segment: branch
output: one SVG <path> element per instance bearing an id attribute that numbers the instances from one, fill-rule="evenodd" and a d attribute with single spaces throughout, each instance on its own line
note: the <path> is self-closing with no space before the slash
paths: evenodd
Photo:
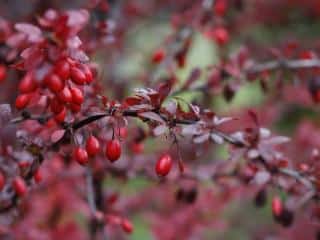
<path id="1" fill-rule="evenodd" d="M 297 180 L 298 181 L 308 188 L 308 190 L 310 190 L 315 191 L 315 187 L 313 183 L 305 177 L 303 176 L 297 171 L 291 169 L 285 168 L 279 168 L 278 172 L 279 171 L 282 174 L 290 177 Z"/>
<path id="2" fill-rule="evenodd" d="M 262 72 L 264 71 L 268 71 L 275 70 L 283 68 L 283 69 L 287 69 L 294 70 L 304 68 L 309 68 L 320 67 L 320 60 L 316 59 L 308 59 L 306 60 L 278 60 L 266 62 L 267 63 L 255 64 L 245 69 L 245 72 L 249 74 Z"/>

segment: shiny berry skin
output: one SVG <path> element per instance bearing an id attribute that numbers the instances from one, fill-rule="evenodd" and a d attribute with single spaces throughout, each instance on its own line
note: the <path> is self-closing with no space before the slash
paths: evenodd
<path id="1" fill-rule="evenodd" d="M 38 168 L 34 173 L 33 177 L 36 183 L 40 183 L 41 182 L 43 178 L 41 170 Z"/>
<path id="2" fill-rule="evenodd" d="M 100 145 L 99 141 L 96 137 L 92 136 L 90 136 L 87 141 L 86 144 L 86 150 L 89 156 L 94 156 L 99 153 L 100 149 Z"/>
<path id="3" fill-rule="evenodd" d="M 71 70 L 71 78 L 73 82 L 79 85 L 84 85 L 86 83 L 87 79 L 87 78 L 84 72 L 80 69 L 76 67 L 72 67 Z"/>
<path id="4" fill-rule="evenodd" d="M 91 70 L 89 66 L 85 65 L 83 65 L 83 69 L 82 70 L 86 77 L 86 83 L 89 84 L 93 81 L 93 75 Z"/>
<path id="5" fill-rule="evenodd" d="M 275 196 L 274 198 L 273 196 L 272 203 L 272 212 L 275 217 L 277 217 L 281 215 L 283 210 L 283 205 L 281 199 L 279 197 Z"/>
<path id="6" fill-rule="evenodd" d="M 24 196 L 26 194 L 27 190 L 27 186 L 24 180 L 20 177 L 16 177 L 13 181 L 13 187 L 15 191 L 18 196 Z"/>
<path id="7" fill-rule="evenodd" d="M 59 100 L 63 101 L 61 102 L 71 103 L 72 101 L 72 95 L 71 91 L 69 87 L 65 86 L 63 89 L 58 95 Z"/>
<path id="8" fill-rule="evenodd" d="M 76 104 L 72 103 L 71 105 L 70 103 L 70 109 L 73 113 L 77 113 L 80 112 L 81 108 L 81 105 Z"/>
<path id="9" fill-rule="evenodd" d="M 72 96 L 72 102 L 75 104 L 81 105 L 83 103 L 84 99 L 84 98 L 82 90 L 78 89 L 80 88 L 75 87 L 71 87 L 70 89 Z"/>
<path id="10" fill-rule="evenodd" d="M 221 46 L 225 45 L 229 40 L 229 35 L 228 31 L 224 28 L 223 27 L 219 27 L 215 29 L 213 33 L 213 37 L 217 44 Z"/>
<path id="11" fill-rule="evenodd" d="M 115 139 L 111 140 L 109 140 L 106 145 L 106 155 L 108 159 L 112 162 L 113 162 L 119 159 L 121 155 L 121 146 L 119 140 Z"/>
<path id="12" fill-rule="evenodd" d="M 31 99 L 31 95 L 29 94 L 21 94 L 16 98 L 15 105 L 18 110 L 24 109 L 29 103 Z"/>
<path id="13" fill-rule="evenodd" d="M 136 142 L 131 145 L 131 149 L 133 153 L 138 154 L 142 153 L 144 149 L 144 144 L 139 142 L 137 144 Z"/>
<path id="14" fill-rule="evenodd" d="M 153 54 L 152 58 L 152 62 L 156 64 L 156 63 L 160 63 L 164 58 L 165 57 L 165 53 L 163 49 L 160 49 L 156 50 Z"/>
<path id="15" fill-rule="evenodd" d="M 58 75 L 54 74 L 50 74 L 46 79 L 46 84 L 51 91 L 57 93 L 63 90 L 64 86 L 64 82 Z"/>
<path id="16" fill-rule="evenodd" d="M 133 229 L 133 225 L 132 224 L 129 220 L 125 219 L 122 219 L 121 224 L 122 229 L 127 233 L 129 234 L 132 233 Z"/>
<path id="17" fill-rule="evenodd" d="M 20 82 L 18 88 L 21 93 L 28 93 L 32 92 L 37 88 L 37 84 L 33 77 L 34 76 L 30 73 L 27 73 Z"/>
<path id="18" fill-rule="evenodd" d="M 5 79 L 7 75 L 7 69 L 5 65 L 0 64 L 0 82 L 3 82 Z"/>
<path id="19" fill-rule="evenodd" d="M 64 106 L 61 111 L 56 115 L 55 116 L 55 120 L 59 123 L 60 123 L 64 122 L 67 112 L 66 108 Z"/>
<path id="20" fill-rule="evenodd" d="M 80 147 L 76 147 L 73 153 L 73 156 L 74 158 L 79 164 L 83 165 L 87 163 L 88 163 L 88 154 L 86 150 Z"/>
<path id="21" fill-rule="evenodd" d="M 54 71 L 62 80 L 65 80 L 69 78 L 70 76 L 70 65 L 67 60 L 61 60 L 57 62 L 55 66 Z"/>
<path id="22" fill-rule="evenodd" d="M 50 108 L 53 113 L 58 114 L 62 111 L 64 107 L 63 103 L 60 102 L 57 98 L 53 98 L 50 103 Z"/>
<path id="23" fill-rule="evenodd" d="M 158 160 L 155 167 L 156 174 L 163 177 L 167 175 L 170 171 L 172 167 L 172 159 L 170 155 L 168 154 L 164 154 L 166 155 L 161 156 Z"/>
<path id="24" fill-rule="evenodd" d="M 227 0 L 218 0 L 216 1 L 215 2 L 214 7 L 213 9 L 214 13 L 216 16 L 220 16 L 221 17 L 225 15 L 227 10 Z"/>
<path id="25" fill-rule="evenodd" d="M 0 191 L 2 191 L 2 190 L 5 185 L 5 177 L 1 171 L 0 174 Z"/>

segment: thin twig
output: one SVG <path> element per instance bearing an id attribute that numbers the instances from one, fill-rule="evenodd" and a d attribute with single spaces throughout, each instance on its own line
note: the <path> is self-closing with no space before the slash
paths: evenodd
<path id="1" fill-rule="evenodd" d="M 97 209 L 95 201 L 95 196 L 93 184 L 93 180 L 92 171 L 89 165 L 88 167 L 87 165 L 86 170 L 86 175 L 87 193 L 87 200 L 89 204 L 90 208 L 91 211 L 93 215 L 96 213 Z"/>

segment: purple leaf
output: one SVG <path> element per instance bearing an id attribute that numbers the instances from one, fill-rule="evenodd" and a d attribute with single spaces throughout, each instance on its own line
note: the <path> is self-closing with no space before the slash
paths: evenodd
<path id="1" fill-rule="evenodd" d="M 224 143 L 224 139 L 220 136 L 214 133 L 213 132 L 210 136 L 212 140 L 213 141 L 218 144 L 223 144 Z"/>
<path id="2" fill-rule="evenodd" d="M 186 136 L 189 135 L 197 135 L 201 134 L 202 131 L 199 125 L 197 124 L 191 124 L 193 125 L 188 125 L 184 126 L 182 130 L 182 134 Z"/>
<path id="3" fill-rule="evenodd" d="M 57 130 L 52 133 L 51 137 L 51 141 L 54 143 L 58 142 L 63 137 L 65 133 L 65 130 L 61 129 L 63 130 Z"/>
<path id="4" fill-rule="evenodd" d="M 79 37 L 78 36 L 74 36 L 70 38 L 67 41 L 67 45 L 69 48 L 73 48 L 75 49 L 80 47 L 82 43 Z"/>
<path id="5" fill-rule="evenodd" d="M 265 171 L 259 171 L 261 172 L 257 172 L 253 180 L 256 184 L 261 185 L 263 185 L 267 183 L 271 178 L 271 176 L 269 172 Z"/>
<path id="6" fill-rule="evenodd" d="M 210 136 L 210 133 L 206 133 L 204 134 L 194 138 L 193 141 L 195 143 L 202 143 L 208 140 Z"/>
<path id="7" fill-rule="evenodd" d="M 170 114 L 175 115 L 177 110 L 177 102 L 172 100 L 171 100 L 166 104 L 165 108 Z"/>
<path id="8" fill-rule="evenodd" d="M 155 136 L 159 136 L 166 132 L 168 129 L 169 128 L 165 125 L 159 125 L 153 129 L 153 133 Z"/>
<path id="9" fill-rule="evenodd" d="M 84 51 L 78 49 L 74 49 L 73 48 L 69 49 L 69 51 L 70 57 L 81 62 L 87 62 L 89 61 L 89 57 L 84 53 Z"/>
<path id="10" fill-rule="evenodd" d="M 27 35 L 29 41 L 32 42 L 38 42 L 42 40 L 42 32 L 37 26 L 27 23 L 18 23 L 16 24 L 15 25 L 15 29 L 18 31 L 23 33 Z"/>

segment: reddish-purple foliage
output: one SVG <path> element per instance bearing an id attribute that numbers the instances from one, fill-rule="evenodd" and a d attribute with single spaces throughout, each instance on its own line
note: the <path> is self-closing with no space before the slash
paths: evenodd
<path id="1" fill-rule="evenodd" d="M 318 121 L 305 118 L 294 119 L 295 126 L 287 138 L 268 129 L 284 117 L 293 118 L 300 109 L 317 114 L 317 105 L 320 101 L 320 75 L 319 44 L 316 39 L 293 39 L 284 35 L 280 41 L 260 42 L 251 36 L 246 39 L 243 35 L 258 24 L 266 28 L 277 26 L 289 29 L 293 16 L 309 21 L 320 22 L 320 5 L 318 0 L 303 1 L 293 0 L 204 0 L 150 1 L 132 0 L 124 1 L 104 0 L 62 1 L 31 1 L 25 9 L 12 1 L 0 4 L 0 57 L 1 106 L 0 113 L 0 239 L 56 239 L 121 239 L 135 230 L 130 217 L 135 213 L 140 213 L 148 219 L 151 230 L 156 239 L 166 240 L 179 239 L 204 239 L 207 229 L 231 231 L 232 225 L 222 215 L 231 202 L 252 199 L 257 207 L 263 206 L 271 199 L 271 210 L 276 226 L 258 227 L 252 231 L 252 239 L 271 238 L 276 235 L 281 239 L 320 239 L 319 225 L 320 147 Z M 141 22 L 153 21 L 159 14 L 166 17 L 172 31 L 148 58 L 144 72 L 135 79 L 122 79 L 118 84 L 116 72 L 117 57 L 124 53 L 126 38 Z M 212 102 L 218 95 L 231 102 L 244 85 L 258 82 L 267 100 L 257 109 L 242 109 L 230 111 L 222 116 L 212 109 Z M 188 57 L 195 38 L 199 33 L 217 47 L 217 62 L 204 67 L 194 67 L 182 82 L 176 71 L 188 66 Z M 134 196 L 123 196 L 105 185 L 105 180 L 109 178 L 127 182 L 140 176 L 152 184 Z M 153 153 L 145 151 L 144 142 L 152 138 L 166 140 L 167 149 Z M 210 153 L 221 144 L 227 145 L 228 159 L 223 160 Z M 193 102 L 184 101 L 182 93 L 198 92 L 205 96 Z M 157 76 L 158 71 L 166 72 L 164 76 Z M 140 87 L 131 89 L 137 80 Z M 100 56 L 95 63 L 92 56 Z M 125 96 L 126 90 L 130 90 L 129 96 Z"/>

